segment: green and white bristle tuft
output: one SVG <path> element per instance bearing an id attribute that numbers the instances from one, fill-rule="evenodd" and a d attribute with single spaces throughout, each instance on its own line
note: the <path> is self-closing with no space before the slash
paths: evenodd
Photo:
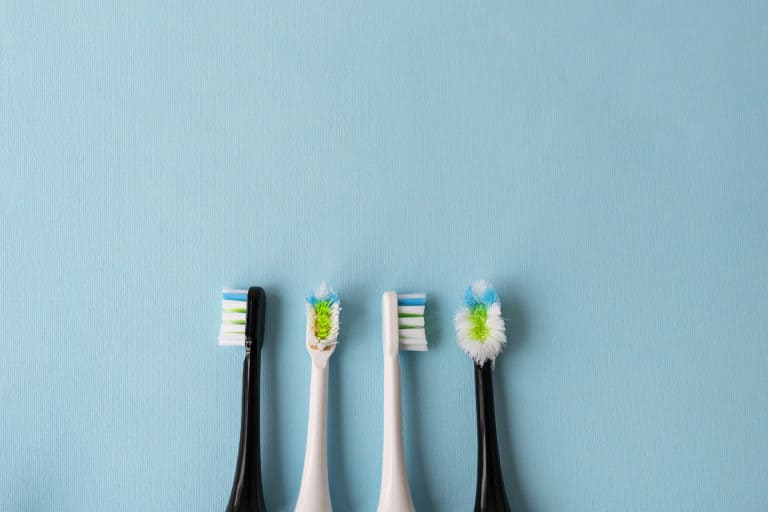
<path id="1" fill-rule="evenodd" d="M 481 280 L 473 283 L 466 291 L 464 299 L 465 304 L 460 308 L 455 317 L 455 326 L 458 343 L 462 348 L 478 365 L 482 365 L 489 361 L 493 364 L 496 358 L 502 351 L 506 343 L 505 327 L 501 312 L 500 301 L 490 284 Z"/>
<path id="2" fill-rule="evenodd" d="M 397 296 L 399 346 L 399 350 L 418 351 L 427 351 L 427 340 L 425 330 L 424 314 L 426 301 L 426 294 L 402 294 Z"/>
<path id="3" fill-rule="evenodd" d="M 219 345 L 228 346 L 245 346 L 245 333 L 247 313 L 247 302 L 248 290 L 242 290 L 226 289 L 222 291 L 222 313 L 220 333 L 218 339 Z"/>
<path id="4" fill-rule="evenodd" d="M 310 348 L 317 349 L 321 348 L 325 349 L 336 344 L 338 338 L 340 323 L 340 312 L 341 308 L 338 294 L 324 282 L 317 289 L 307 297 L 307 310 L 308 332 L 311 331 L 311 337 L 314 343 L 309 342 Z"/>

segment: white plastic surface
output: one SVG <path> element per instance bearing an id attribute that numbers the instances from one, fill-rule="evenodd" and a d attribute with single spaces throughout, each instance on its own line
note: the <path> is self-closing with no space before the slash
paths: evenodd
<path id="1" fill-rule="evenodd" d="M 307 330 L 307 348 L 312 360 L 307 439 L 303 471 L 295 512 L 332 512 L 329 486 L 327 464 L 327 400 L 328 378 L 328 361 L 335 349 L 335 345 L 330 346 L 327 350 L 317 350 L 310 347 L 315 341 L 309 324 Z"/>
<path id="2" fill-rule="evenodd" d="M 414 507 L 409 486 L 405 461 L 402 425 L 401 381 L 400 368 L 398 359 L 399 341 L 397 294 L 389 290 L 382 295 L 382 316 L 384 367 L 384 418 L 382 474 L 378 512 L 414 512 Z"/>

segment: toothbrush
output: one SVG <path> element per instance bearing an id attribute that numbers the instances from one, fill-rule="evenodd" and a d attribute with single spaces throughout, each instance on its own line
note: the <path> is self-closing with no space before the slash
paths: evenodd
<path id="1" fill-rule="evenodd" d="M 247 290 L 222 290 L 222 320 L 218 343 L 224 346 L 245 346 L 245 354 L 243 369 L 243 384 L 240 441 L 235 476 L 226 512 L 264 512 L 266 508 L 264 502 L 261 477 L 259 395 L 260 356 L 264 338 L 265 310 L 266 297 L 263 289 L 259 287 L 252 287 Z"/>
<path id="2" fill-rule="evenodd" d="M 398 295 L 393 291 L 388 291 L 382 295 L 382 316 L 384 367 L 384 417 L 382 474 L 378 512 L 414 512 L 414 507 L 409 486 L 405 461 L 402 425 L 401 375 L 398 357 L 399 351 L 427 351 L 427 342 L 424 327 L 425 294 L 412 294 Z"/>
<path id="3" fill-rule="evenodd" d="M 303 471 L 295 512 L 332 512 L 328 479 L 327 460 L 327 408 L 328 362 L 336 347 L 339 329 L 340 301 L 337 293 L 323 282 L 316 291 L 308 296 L 306 310 L 307 315 L 306 346 L 312 361 L 307 438 Z"/>
<path id="4" fill-rule="evenodd" d="M 506 495 L 501 469 L 497 442 L 492 373 L 496 358 L 502 351 L 506 343 L 505 328 L 501 313 L 499 298 L 488 283 L 484 281 L 476 281 L 465 291 L 464 304 L 455 315 L 455 326 L 458 344 L 474 360 L 476 400 L 478 455 L 475 512 L 509 512 L 510 508 Z"/>

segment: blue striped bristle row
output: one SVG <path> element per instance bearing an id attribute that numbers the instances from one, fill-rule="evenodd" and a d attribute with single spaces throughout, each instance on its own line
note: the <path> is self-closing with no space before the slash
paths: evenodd
<path id="1" fill-rule="evenodd" d="M 247 290 L 222 290 L 222 299 L 224 300 L 243 301 L 247 301 Z"/>
<path id="2" fill-rule="evenodd" d="M 399 340 L 400 350 L 423 351 L 427 351 L 427 342 L 425 330 L 424 314 L 426 303 L 426 294 L 401 294 L 397 296 Z"/>
<path id="3" fill-rule="evenodd" d="M 243 346 L 245 343 L 245 332 L 247 320 L 247 290 L 238 290 L 226 289 L 222 291 L 222 307 L 221 326 L 218 341 L 220 345 L 231 346 Z"/>
<path id="4" fill-rule="evenodd" d="M 426 294 L 403 294 L 397 296 L 398 306 L 425 306 L 426 302 Z"/>

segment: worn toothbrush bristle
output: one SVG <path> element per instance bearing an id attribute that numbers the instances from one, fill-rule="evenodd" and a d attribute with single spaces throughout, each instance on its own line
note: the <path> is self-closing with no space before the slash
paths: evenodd
<path id="1" fill-rule="evenodd" d="M 454 320 L 458 344 L 479 366 L 489 362 L 493 364 L 498 356 L 502 351 L 506 343 L 505 327 L 501 312 L 501 307 L 499 297 L 487 281 L 475 281 L 466 290 L 464 296 L 464 303 L 457 312 Z"/>
<path id="2" fill-rule="evenodd" d="M 323 282 L 315 291 L 307 296 L 307 316 L 308 326 L 311 330 L 313 341 L 308 341 L 308 346 L 313 350 L 327 350 L 337 343 L 340 325 L 340 314 L 341 306 L 338 294 L 334 289 Z"/>

